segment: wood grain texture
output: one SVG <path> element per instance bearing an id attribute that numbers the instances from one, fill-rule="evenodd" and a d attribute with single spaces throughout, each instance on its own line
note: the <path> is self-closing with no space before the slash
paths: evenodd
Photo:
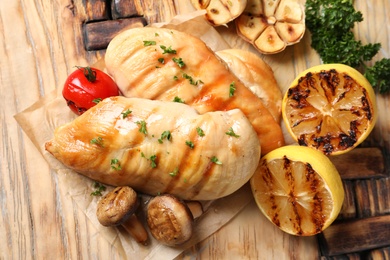
<path id="1" fill-rule="evenodd" d="M 104 55 L 104 50 L 93 52 L 86 51 L 82 34 L 82 24 L 93 16 L 90 10 L 84 8 L 86 0 L 65 0 L 37 1 L 22 0 L 18 1 L 0 1 L 0 98 L 0 126 L 1 130 L 0 149 L 0 201 L 1 205 L 0 226 L 0 259 L 124 259 L 123 252 L 117 245 L 111 245 L 100 235 L 84 214 L 59 186 L 58 174 L 50 169 L 45 161 L 14 119 L 14 115 L 25 109 L 42 97 L 61 87 L 68 74 L 74 70 L 74 66 L 93 64 Z M 302 238 L 286 235 L 265 220 L 258 210 L 255 204 L 251 202 L 243 212 L 209 238 L 184 252 L 178 259 L 301 259 L 318 257 L 318 250 L 315 237 Z M 390 26 L 387 21 L 390 11 L 390 2 L 386 0 L 355 1 L 356 8 L 363 12 L 365 20 L 354 29 L 362 42 L 380 42 L 383 47 L 375 59 L 390 57 Z M 297 73 L 309 67 L 321 63 L 319 58 L 310 46 L 310 36 L 307 32 L 299 44 L 289 47 L 282 53 L 270 56 L 260 55 L 272 68 L 283 93 Z M 134 2 L 135 6 L 142 11 L 149 23 L 169 20 L 177 13 L 183 13 L 193 10 L 188 0 L 139 0 Z M 378 123 L 368 141 L 382 148 L 386 157 L 390 159 L 390 113 L 386 113 L 390 105 L 390 99 L 388 95 L 376 98 L 380 112 Z M 234 24 L 217 29 L 231 46 L 253 51 L 253 48 L 236 35 Z M 372 252 L 372 256 L 390 254 L 388 250 Z M 384 169 L 385 174 L 389 175 L 389 163 L 387 159 Z M 383 189 L 379 180 L 368 185 L 377 185 L 378 190 Z M 378 204 L 379 211 L 384 211 L 384 205 Z"/>
<path id="2" fill-rule="evenodd" d="M 334 156 L 330 158 L 335 165 L 341 176 L 343 180 L 350 179 L 354 179 L 375 178 L 386 177 L 387 175 L 385 172 L 385 162 L 384 157 L 380 148 L 371 148 L 357 148 L 345 154 L 338 156 Z"/>
<path id="3" fill-rule="evenodd" d="M 390 215 L 386 215 L 382 216 L 372 217 L 368 218 L 341 222 L 332 225 L 322 233 L 322 237 L 324 246 L 322 249 L 325 256 L 341 255 L 349 253 L 366 251 L 372 249 L 390 246 Z"/>

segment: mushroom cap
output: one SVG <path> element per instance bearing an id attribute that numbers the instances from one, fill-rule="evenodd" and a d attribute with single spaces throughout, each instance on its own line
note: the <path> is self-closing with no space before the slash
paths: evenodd
<path id="1" fill-rule="evenodd" d="M 114 226 L 119 225 L 126 221 L 135 211 L 139 205 L 139 201 L 136 192 L 131 188 L 127 186 L 122 187 L 118 187 L 113 190 L 102 197 L 97 206 L 97 210 L 96 214 L 99 221 L 103 226 Z"/>
<path id="2" fill-rule="evenodd" d="M 163 244 L 170 246 L 174 246 L 179 245 L 187 241 L 191 238 L 193 231 L 193 222 L 194 220 L 191 212 L 185 203 L 177 197 L 167 194 L 153 197 L 149 202 L 147 208 L 147 222 L 153 237 Z"/>

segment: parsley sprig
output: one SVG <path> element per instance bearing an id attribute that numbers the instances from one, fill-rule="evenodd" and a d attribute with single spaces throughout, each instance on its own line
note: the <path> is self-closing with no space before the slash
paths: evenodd
<path id="1" fill-rule="evenodd" d="M 106 189 L 106 187 L 100 183 L 98 182 L 94 182 L 93 187 L 95 190 L 89 194 L 92 196 L 100 196 L 104 195 L 101 193 L 104 192 Z"/>
<path id="2" fill-rule="evenodd" d="M 150 160 L 150 165 L 152 168 L 156 168 L 157 166 L 157 156 L 156 154 L 149 156 L 151 157 L 146 157 L 146 156 L 142 151 L 141 153 L 141 157 L 146 158 L 149 162 Z"/>
<path id="3" fill-rule="evenodd" d="M 147 126 L 146 121 L 142 120 L 141 121 L 137 121 L 135 122 L 139 127 L 139 132 L 140 132 L 146 135 L 148 134 L 147 130 Z"/>
<path id="4" fill-rule="evenodd" d="M 369 81 L 373 87 L 379 91 L 379 93 L 384 93 L 390 91 L 390 59 L 385 58 L 377 62 L 371 68 L 364 63 L 372 60 L 374 56 L 378 53 L 381 47 L 381 43 L 369 43 L 364 45 L 361 41 L 357 40 L 352 30 L 354 27 L 355 23 L 363 21 L 363 16 L 360 11 L 356 11 L 353 5 L 353 0 L 307 0 L 305 5 L 306 25 L 311 33 L 311 45 L 317 52 L 324 63 L 342 63 L 360 70 Z"/>

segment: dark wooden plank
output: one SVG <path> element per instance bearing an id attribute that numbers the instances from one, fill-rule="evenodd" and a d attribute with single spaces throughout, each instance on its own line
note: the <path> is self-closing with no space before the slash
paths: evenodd
<path id="1" fill-rule="evenodd" d="M 364 251 L 377 248 L 390 246 L 390 215 L 384 215 L 375 217 L 360 219 L 345 221 L 341 221 L 334 223 L 319 235 L 322 252 L 323 256 L 332 256 Z"/>
<path id="2" fill-rule="evenodd" d="M 357 213 L 357 217 L 361 218 L 364 217 L 376 216 L 386 214 L 390 214 L 390 189 L 387 187 L 390 187 L 390 177 L 386 178 L 364 180 L 357 180 L 355 183 L 356 203 Z"/>
<path id="3" fill-rule="evenodd" d="M 388 259 L 390 259 L 390 247 L 383 247 L 385 248 L 381 248 L 373 250 L 367 253 L 366 259 L 371 260 Z"/>
<path id="4" fill-rule="evenodd" d="M 144 27 L 147 23 L 145 19 L 141 17 L 135 17 L 133 18 L 121 19 L 90 23 L 84 24 L 83 32 L 84 34 L 84 41 L 86 50 L 90 51 L 95 50 L 105 49 L 108 45 L 111 40 L 117 33 L 126 28 Z"/>
<path id="5" fill-rule="evenodd" d="M 385 170 L 384 157 L 380 148 L 373 148 L 357 148 L 347 153 L 342 155 L 334 156 L 330 157 L 331 161 L 334 163 L 340 174 L 343 179 L 355 179 L 372 178 L 385 177 Z"/>
<path id="6" fill-rule="evenodd" d="M 83 0 L 83 5 L 85 9 L 86 15 L 86 22 L 93 21 L 107 20 L 110 19 L 108 11 L 107 0 Z"/>
<path id="7" fill-rule="evenodd" d="M 353 254 L 349 254 L 334 256 L 321 256 L 321 260 L 361 260 L 362 258 L 360 254 L 358 253 L 351 253 Z"/>
<path id="8" fill-rule="evenodd" d="M 355 218 L 357 214 L 356 212 L 355 195 L 354 184 L 352 181 L 344 180 L 343 183 L 345 193 L 345 197 L 343 205 L 338 217 L 338 220 L 350 219 Z"/>
<path id="9" fill-rule="evenodd" d="M 138 1 L 130 0 L 115 0 L 111 1 L 111 14 L 113 19 L 125 18 L 137 16 L 143 16 L 143 10 Z"/>

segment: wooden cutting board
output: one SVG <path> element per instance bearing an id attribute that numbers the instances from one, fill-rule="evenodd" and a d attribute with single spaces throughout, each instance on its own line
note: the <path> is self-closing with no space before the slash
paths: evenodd
<path id="1" fill-rule="evenodd" d="M 1 141 L 5 148 L 3 169 L 21 173 L 8 176 L 4 174 L 2 184 L 3 195 L 9 199 L 2 204 L 3 212 L 7 212 L 0 221 L 7 235 L 1 237 L 0 256 L 5 252 L 18 258 L 26 258 L 31 255 L 39 259 L 50 257 L 57 258 L 121 258 L 121 253 L 98 236 L 86 217 L 58 187 L 56 178 L 27 138 L 19 132 L 10 117 L 55 88 L 63 82 L 74 66 L 92 64 L 103 57 L 106 45 L 115 33 L 125 26 L 142 26 L 154 22 L 168 21 L 177 14 L 184 14 L 194 10 L 189 0 L 79 0 L 67 1 L 57 0 L 44 3 L 33 1 L 1 2 L 1 24 L 13 24 L 0 28 L 9 42 L 3 45 L 1 67 L 1 90 L 5 89 L 2 108 L 4 120 L 3 140 L 15 134 L 11 141 Z M 322 234 L 314 237 L 294 237 L 281 232 L 263 217 L 253 201 L 229 223 L 207 239 L 184 252 L 178 259 L 317 259 L 322 256 L 326 259 L 352 259 L 380 257 L 390 259 L 389 235 L 390 193 L 390 115 L 388 111 L 390 100 L 388 96 L 378 96 L 379 121 L 372 134 L 362 146 L 343 157 L 333 159 L 343 177 L 346 193 L 346 199 L 338 220 Z M 381 42 L 383 48 L 376 59 L 390 56 L 390 28 L 388 24 L 389 0 L 355 0 L 355 7 L 362 11 L 365 21 L 355 28 L 356 35 L 364 42 Z M 299 71 L 320 63 L 319 57 L 310 46 L 310 34 L 306 33 L 302 41 L 279 54 L 266 56 L 260 55 L 270 65 L 283 92 Z M 216 28 L 232 47 L 256 52 L 250 45 L 236 35 L 233 22 L 226 27 Z M 19 73 L 20 66 L 30 77 L 28 83 Z"/>

